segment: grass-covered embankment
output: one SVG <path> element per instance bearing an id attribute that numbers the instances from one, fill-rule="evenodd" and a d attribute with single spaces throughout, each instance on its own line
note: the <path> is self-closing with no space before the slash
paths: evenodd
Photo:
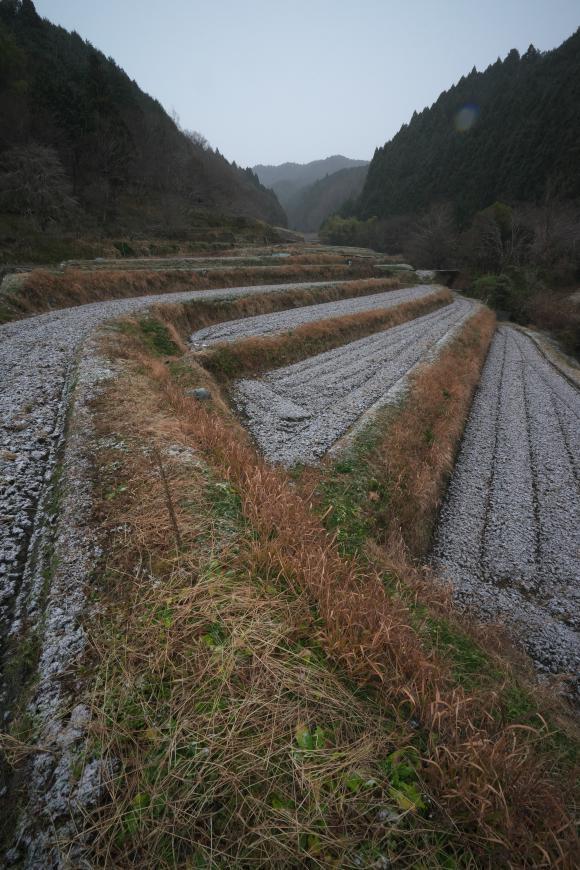
<path id="1" fill-rule="evenodd" d="M 405 397 L 398 408 L 386 408 L 336 462 L 328 462 L 323 473 L 325 501 L 344 504 L 345 525 L 341 527 L 341 512 L 332 511 L 328 521 L 337 527 L 341 535 L 349 536 L 349 524 L 364 531 L 360 543 L 369 535 L 390 550 L 405 552 L 409 558 L 421 559 L 427 552 L 438 508 L 453 466 L 455 456 L 495 326 L 495 317 L 489 310 L 482 308 L 467 320 L 460 332 L 441 351 L 435 360 L 420 367 L 412 377 Z"/>
<path id="2" fill-rule="evenodd" d="M 208 300 L 196 298 L 184 303 L 158 303 L 151 308 L 154 315 L 168 326 L 175 341 L 185 350 L 190 334 L 199 329 L 229 320 L 235 320 L 345 299 L 373 295 L 400 288 L 402 283 L 396 278 L 368 278 L 336 283 L 330 282 L 321 286 L 297 285 L 289 289 L 250 293 L 240 296 L 233 296 Z"/>
<path id="3" fill-rule="evenodd" d="M 217 378 L 223 381 L 278 367 L 285 366 L 334 348 L 340 347 L 355 340 L 398 325 L 431 312 L 452 302 L 453 297 L 449 290 L 434 288 L 433 292 L 418 299 L 400 303 L 396 306 L 325 319 L 304 324 L 284 333 L 246 338 L 216 345 L 208 350 L 200 351 L 195 354 L 197 361 Z"/>
<path id="4" fill-rule="evenodd" d="M 190 357 L 182 357 L 166 326 L 145 327 L 138 322 L 111 337 L 110 353 L 126 365 L 96 410 L 102 448 L 95 453 L 95 477 L 99 482 L 98 520 L 108 543 L 97 588 L 101 614 L 93 624 L 95 689 L 93 751 L 112 761 L 108 798 L 94 814 L 94 858 L 125 866 L 146 862 L 159 866 L 370 866 L 390 862 L 405 866 L 573 866 L 576 844 L 571 821 L 570 736 L 553 734 L 539 713 L 546 711 L 492 644 L 467 624 L 460 628 L 445 597 L 432 592 L 410 555 L 414 544 L 403 536 L 414 505 L 427 529 L 494 325 L 484 315 L 469 321 L 436 374 L 419 374 L 399 415 L 408 414 L 413 473 L 407 481 L 397 459 L 384 470 L 390 427 L 361 442 L 350 463 L 298 482 L 257 455 L 245 433 L 230 414 L 215 380 Z M 403 538 L 377 535 L 382 523 L 375 511 L 399 517 Z M 199 384 L 212 387 L 213 402 L 201 405 L 186 394 Z M 410 502 L 404 513 L 395 492 L 397 468 L 402 472 L 401 499 Z M 419 501 L 430 480 L 425 506 Z"/>
<path id="5" fill-rule="evenodd" d="M 25 316 L 55 309 L 114 299 L 217 288 L 298 282 L 351 280 L 374 277 L 374 264 L 360 260 L 350 265 L 323 262 L 306 264 L 216 268 L 196 272 L 177 269 L 156 270 L 118 271 L 97 270 L 91 271 L 70 269 L 63 272 L 51 272 L 44 270 L 34 270 L 19 280 L 12 291 L 4 290 L 0 299 L 0 323 Z"/>

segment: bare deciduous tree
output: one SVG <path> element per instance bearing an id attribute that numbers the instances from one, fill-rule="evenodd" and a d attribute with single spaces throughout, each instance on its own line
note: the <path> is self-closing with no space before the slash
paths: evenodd
<path id="1" fill-rule="evenodd" d="M 530 239 L 530 234 L 521 213 L 513 210 L 503 203 L 496 203 L 475 216 L 472 225 L 464 240 L 469 260 L 483 271 L 499 273 L 512 266 L 519 266 L 526 262 Z"/>
<path id="2" fill-rule="evenodd" d="M 560 262 L 563 258 L 575 260 L 580 253 L 580 214 L 578 207 L 563 201 L 555 195 L 549 184 L 542 204 L 538 206 L 529 206 L 521 210 L 521 220 L 528 227 L 531 237 L 529 254 L 531 262 L 542 267 L 551 267 Z"/>
<path id="3" fill-rule="evenodd" d="M 188 130 L 183 131 L 189 140 L 195 145 L 205 151 L 211 150 L 210 144 L 206 137 L 198 131 Z"/>
<path id="4" fill-rule="evenodd" d="M 445 268 L 454 266 L 457 240 L 455 227 L 451 207 L 446 204 L 436 204 L 431 207 L 422 215 L 417 220 L 405 248 L 405 252 L 414 265 L 430 268 Z"/>
<path id="5" fill-rule="evenodd" d="M 66 223 L 78 209 L 78 204 L 71 194 L 71 186 L 64 169 L 54 149 L 34 144 L 21 148 L 15 148 L 5 152 L 0 161 L 0 207 L 11 213 L 18 214 L 28 217 L 43 231 L 51 222 Z"/>

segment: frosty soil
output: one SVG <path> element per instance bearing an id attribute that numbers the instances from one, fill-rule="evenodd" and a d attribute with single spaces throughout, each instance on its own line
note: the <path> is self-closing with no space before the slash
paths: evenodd
<path id="1" fill-rule="evenodd" d="M 580 428 L 580 393 L 542 356 L 530 338 L 509 327 L 501 327 L 496 334 L 484 369 L 442 515 L 434 550 L 436 564 L 453 585 L 457 601 L 471 607 L 487 619 L 508 621 L 515 636 L 520 639 L 540 671 L 575 676 L 580 673 Z"/>
<path id="2" fill-rule="evenodd" d="M 471 301 L 460 299 L 435 312 L 273 372 L 258 380 L 243 379 L 237 382 L 234 389 L 234 397 L 262 451 L 270 460 L 290 466 L 298 462 L 307 463 L 316 461 L 354 424 L 361 415 L 377 404 L 385 404 L 399 394 L 409 373 L 418 363 L 427 359 L 439 343 L 451 337 L 476 307 Z"/>
<path id="3" fill-rule="evenodd" d="M 362 312 L 390 308 L 428 296 L 434 292 L 433 285 L 420 285 L 398 290 L 391 290 L 362 297 L 341 300 L 240 319 L 227 321 L 201 329 L 191 335 L 190 339 L 193 349 L 198 349 L 222 342 L 233 342 L 244 338 L 267 335 L 288 331 L 304 324 L 330 318 L 353 315 Z"/>

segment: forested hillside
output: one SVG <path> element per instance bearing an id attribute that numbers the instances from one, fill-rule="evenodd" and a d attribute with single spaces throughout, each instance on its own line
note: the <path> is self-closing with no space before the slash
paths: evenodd
<path id="1" fill-rule="evenodd" d="M 555 50 L 541 54 L 532 45 L 522 57 L 515 49 L 482 72 L 473 71 L 439 97 L 433 106 L 413 115 L 409 124 L 405 124 L 393 139 L 375 152 L 362 194 L 353 211 L 360 218 L 415 214 L 437 203 L 450 202 L 461 224 L 476 212 L 499 200 L 510 203 L 540 201 L 549 186 L 563 198 L 580 197 L 580 30 Z"/>
<path id="2" fill-rule="evenodd" d="M 185 232 L 195 214 L 212 213 L 249 216 L 274 224 L 285 224 L 285 215 L 274 194 L 262 186 L 253 171 L 241 169 L 210 148 L 201 136 L 181 130 L 157 101 L 148 96 L 111 60 L 78 36 L 39 17 L 31 0 L 0 0 L 0 213 L 31 222 L 39 231 L 58 223 L 91 229 L 167 234 Z"/>
<path id="3" fill-rule="evenodd" d="M 325 176 L 312 184 L 299 190 L 285 205 L 289 223 L 292 228 L 306 232 L 317 232 L 323 222 L 332 214 L 343 207 L 347 201 L 354 200 L 361 193 L 369 165 L 363 165 L 343 169 Z"/>

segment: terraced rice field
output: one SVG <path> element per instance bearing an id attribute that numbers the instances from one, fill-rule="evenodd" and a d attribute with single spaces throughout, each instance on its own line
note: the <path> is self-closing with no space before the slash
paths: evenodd
<path id="1" fill-rule="evenodd" d="M 433 550 L 434 563 L 444 579 L 452 583 L 457 603 L 474 609 L 484 619 L 508 623 L 541 672 L 565 674 L 577 679 L 580 669 L 580 391 L 546 360 L 530 338 L 510 326 L 501 326 L 494 339 L 474 403 L 449 492 L 443 508 Z M 473 303 L 460 298 L 446 308 L 257 378 L 237 380 L 233 393 L 237 405 L 262 452 L 272 461 L 286 465 L 315 463 L 370 410 L 398 399 L 414 366 L 431 358 L 474 310 Z M 193 335 L 194 342 L 213 343 L 289 329 L 294 325 L 324 315 L 323 311 L 349 313 L 367 300 L 359 299 L 313 307 L 309 312 L 288 312 L 221 324 Z M 405 302 L 405 293 L 424 294 L 429 286 L 380 295 Z M 379 308 L 383 299 L 373 296 L 373 301 Z"/>
<path id="2" fill-rule="evenodd" d="M 106 321 L 145 310 L 153 304 L 228 298 L 329 284 L 311 282 L 187 292 L 101 302 L 58 311 L 0 326 L 0 671 L 0 716 L 9 723 L 19 702 L 35 723 L 37 745 L 25 769 L 26 797 L 18 823 L 8 825 L 15 844 L 6 854 L 9 863 L 29 867 L 62 866 L 54 857 L 83 825 L 82 817 L 102 794 L 102 779 L 110 773 L 95 756 L 79 778 L 75 775 L 91 715 L 89 705 L 79 700 L 86 673 L 77 674 L 86 646 L 85 630 L 94 570 L 103 552 L 90 528 L 92 489 L 89 456 L 94 449 L 91 409 L 100 382 L 119 376 L 126 359 L 107 360 L 95 338 Z M 580 391 L 547 361 L 532 341 L 512 327 L 501 326 L 494 338 L 475 398 L 435 538 L 432 558 L 439 574 L 452 583 L 457 603 L 488 619 L 504 622 L 528 651 L 540 672 L 575 675 L 580 671 L 579 609 L 580 519 Z M 479 308 L 478 303 L 460 297 L 436 311 L 255 378 L 235 381 L 232 398 L 263 454 L 274 463 L 290 467 L 298 463 L 315 464 L 348 433 L 355 431 L 377 408 L 400 400 L 416 367 L 431 361 Z M 221 323 L 196 332 L 190 339 L 193 348 L 286 332 L 307 323 L 393 307 L 430 295 L 434 286 L 424 285 Z M 32 638 L 38 653 L 32 680 L 21 700 L 18 671 L 11 670 L 15 650 L 29 649 Z M 21 787 L 18 780 L 1 793 L 7 806 Z M 188 420 L 203 416 L 191 397 L 187 399 Z M 162 350 L 152 358 L 163 374 L 169 360 Z M 222 408 L 207 402 L 208 412 L 221 419 Z M 56 501 L 52 501 L 60 480 L 65 481 Z M 115 436 L 115 450 L 127 446 Z M 128 487 L 108 492 L 112 499 Z M 190 369 L 198 376 L 197 360 Z"/>
<path id="3" fill-rule="evenodd" d="M 328 281 L 304 284 L 282 284 L 175 293 L 95 303 L 57 311 L 0 326 L 0 648 L 14 618 L 13 605 L 19 590 L 34 529 L 36 512 L 50 473 L 55 447 L 62 433 L 69 385 L 74 375 L 76 353 L 81 344 L 104 321 L 141 310 L 154 303 L 183 302 L 195 299 L 211 300 L 284 291 L 297 287 L 303 288 L 325 285 Z"/>
<path id="4" fill-rule="evenodd" d="M 425 284 L 417 286 L 383 292 L 361 297 L 341 300 L 268 314 L 227 321 L 201 329 L 191 335 L 190 341 L 193 348 L 198 349 L 220 343 L 236 341 L 245 338 L 267 335 L 288 331 L 304 324 L 325 319 L 356 314 L 361 312 L 392 308 L 403 303 L 419 299 L 433 293 L 434 289 L 432 285 Z"/>
<path id="5" fill-rule="evenodd" d="M 437 534 L 434 550 L 435 564 L 452 583 L 457 601 L 474 609 L 486 618 L 508 623 L 541 671 L 569 674 L 577 679 L 580 672 L 580 445 L 580 392 L 545 359 L 530 338 L 513 328 L 501 326 L 494 339 L 475 398 Z"/>
<path id="6" fill-rule="evenodd" d="M 459 298 L 450 305 L 430 314 L 267 374 L 263 378 L 238 380 L 234 389 L 235 400 L 260 448 L 271 461 L 290 466 L 298 462 L 309 463 L 317 460 L 367 411 L 376 405 L 384 404 L 399 395 L 411 370 L 419 363 L 428 359 L 440 344 L 450 338 L 475 308 L 475 304 Z"/>

